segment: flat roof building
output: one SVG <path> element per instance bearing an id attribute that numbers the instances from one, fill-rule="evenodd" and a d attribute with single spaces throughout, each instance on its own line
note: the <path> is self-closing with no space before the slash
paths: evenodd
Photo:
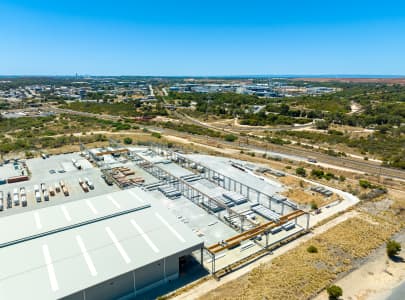
<path id="1" fill-rule="evenodd" d="M 0 299 L 7 299 L 102 299 L 113 299 L 128 295 L 136 295 L 158 285 L 178 277 L 182 259 L 203 246 L 203 242 L 187 227 L 158 203 L 154 203 L 151 195 L 138 188 L 133 188 L 104 195 L 48 207 L 0 218 Z"/>

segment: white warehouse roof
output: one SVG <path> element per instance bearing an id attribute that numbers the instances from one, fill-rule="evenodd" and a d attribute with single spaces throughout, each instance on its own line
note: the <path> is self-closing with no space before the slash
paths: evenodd
<path id="1" fill-rule="evenodd" d="M 161 259 L 188 249 L 194 250 L 202 247 L 203 242 L 190 229 L 180 222 L 163 207 L 158 204 L 150 204 L 150 195 L 138 188 L 108 194 L 0 218 L 0 299 L 50 299 L 61 298 Z"/>

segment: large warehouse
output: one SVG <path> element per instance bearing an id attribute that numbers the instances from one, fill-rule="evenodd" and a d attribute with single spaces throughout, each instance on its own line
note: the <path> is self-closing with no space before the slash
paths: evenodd
<path id="1" fill-rule="evenodd" d="M 203 242 L 187 227 L 158 203 L 153 202 L 150 195 L 138 188 L 134 188 L 104 195 L 43 208 L 0 218 L 0 299 L 86 299 L 114 299 L 128 295 L 136 295 L 178 277 L 184 259 L 194 251 L 203 248 Z"/>

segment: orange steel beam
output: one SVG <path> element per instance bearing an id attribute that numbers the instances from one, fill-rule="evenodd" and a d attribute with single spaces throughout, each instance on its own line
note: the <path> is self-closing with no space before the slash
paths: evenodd
<path id="1" fill-rule="evenodd" d="M 96 153 L 96 156 L 100 156 L 112 154 L 117 153 L 125 153 L 129 151 L 128 149 L 119 149 L 115 150 L 107 151 Z"/>
<path id="2" fill-rule="evenodd" d="M 217 253 L 222 251 L 239 245 L 243 241 L 250 239 L 259 235 L 273 228 L 281 225 L 302 215 L 307 213 L 301 210 L 297 210 L 287 215 L 281 217 L 279 224 L 272 221 L 263 224 L 259 226 L 249 230 L 225 240 L 223 244 L 219 243 L 212 245 L 207 248 L 211 253 Z"/>

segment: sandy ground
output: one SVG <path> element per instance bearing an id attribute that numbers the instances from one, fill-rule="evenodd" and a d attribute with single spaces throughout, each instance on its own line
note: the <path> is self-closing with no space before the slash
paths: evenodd
<path id="1" fill-rule="evenodd" d="M 164 137 L 172 141 L 184 144 L 194 144 L 207 149 L 225 154 L 236 154 L 240 152 L 239 150 L 235 149 L 226 148 L 222 148 L 206 145 L 195 142 L 185 138 L 169 135 L 165 135 Z"/>
<path id="2" fill-rule="evenodd" d="M 362 106 L 358 103 L 353 101 L 351 101 L 351 112 L 348 114 L 354 114 L 360 112 L 362 110 Z"/>
<path id="3" fill-rule="evenodd" d="M 309 234 L 305 235 L 282 247 L 274 251 L 272 255 L 268 255 L 254 262 L 249 265 L 234 272 L 226 276 L 219 281 L 214 280 L 216 279 L 211 279 L 195 287 L 190 290 L 183 293 L 171 299 L 183 300 L 187 300 L 196 299 L 202 297 L 207 293 L 212 290 L 217 288 L 221 285 L 238 278 L 245 274 L 249 272 L 253 269 L 261 264 L 266 263 L 296 247 L 301 244 L 333 227 L 342 222 L 359 214 L 355 211 L 351 211 L 344 214 L 338 217 L 323 225 L 316 228 Z"/>
<path id="4" fill-rule="evenodd" d="M 392 290 L 400 284 L 405 281 L 405 261 L 399 261 L 395 262 L 387 258 L 384 245 L 377 250 L 370 256 L 369 256 L 364 264 L 335 283 L 335 284 L 343 288 L 343 295 L 342 299 L 359 300 L 381 300 L 386 299 L 391 294 Z M 327 292 L 323 292 L 313 299 L 318 300 L 328 300 Z M 403 232 L 394 238 L 403 244 L 405 241 L 405 232 Z M 400 257 L 405 257 L 405 251 L 404 246 L 399 256 Z"/>

